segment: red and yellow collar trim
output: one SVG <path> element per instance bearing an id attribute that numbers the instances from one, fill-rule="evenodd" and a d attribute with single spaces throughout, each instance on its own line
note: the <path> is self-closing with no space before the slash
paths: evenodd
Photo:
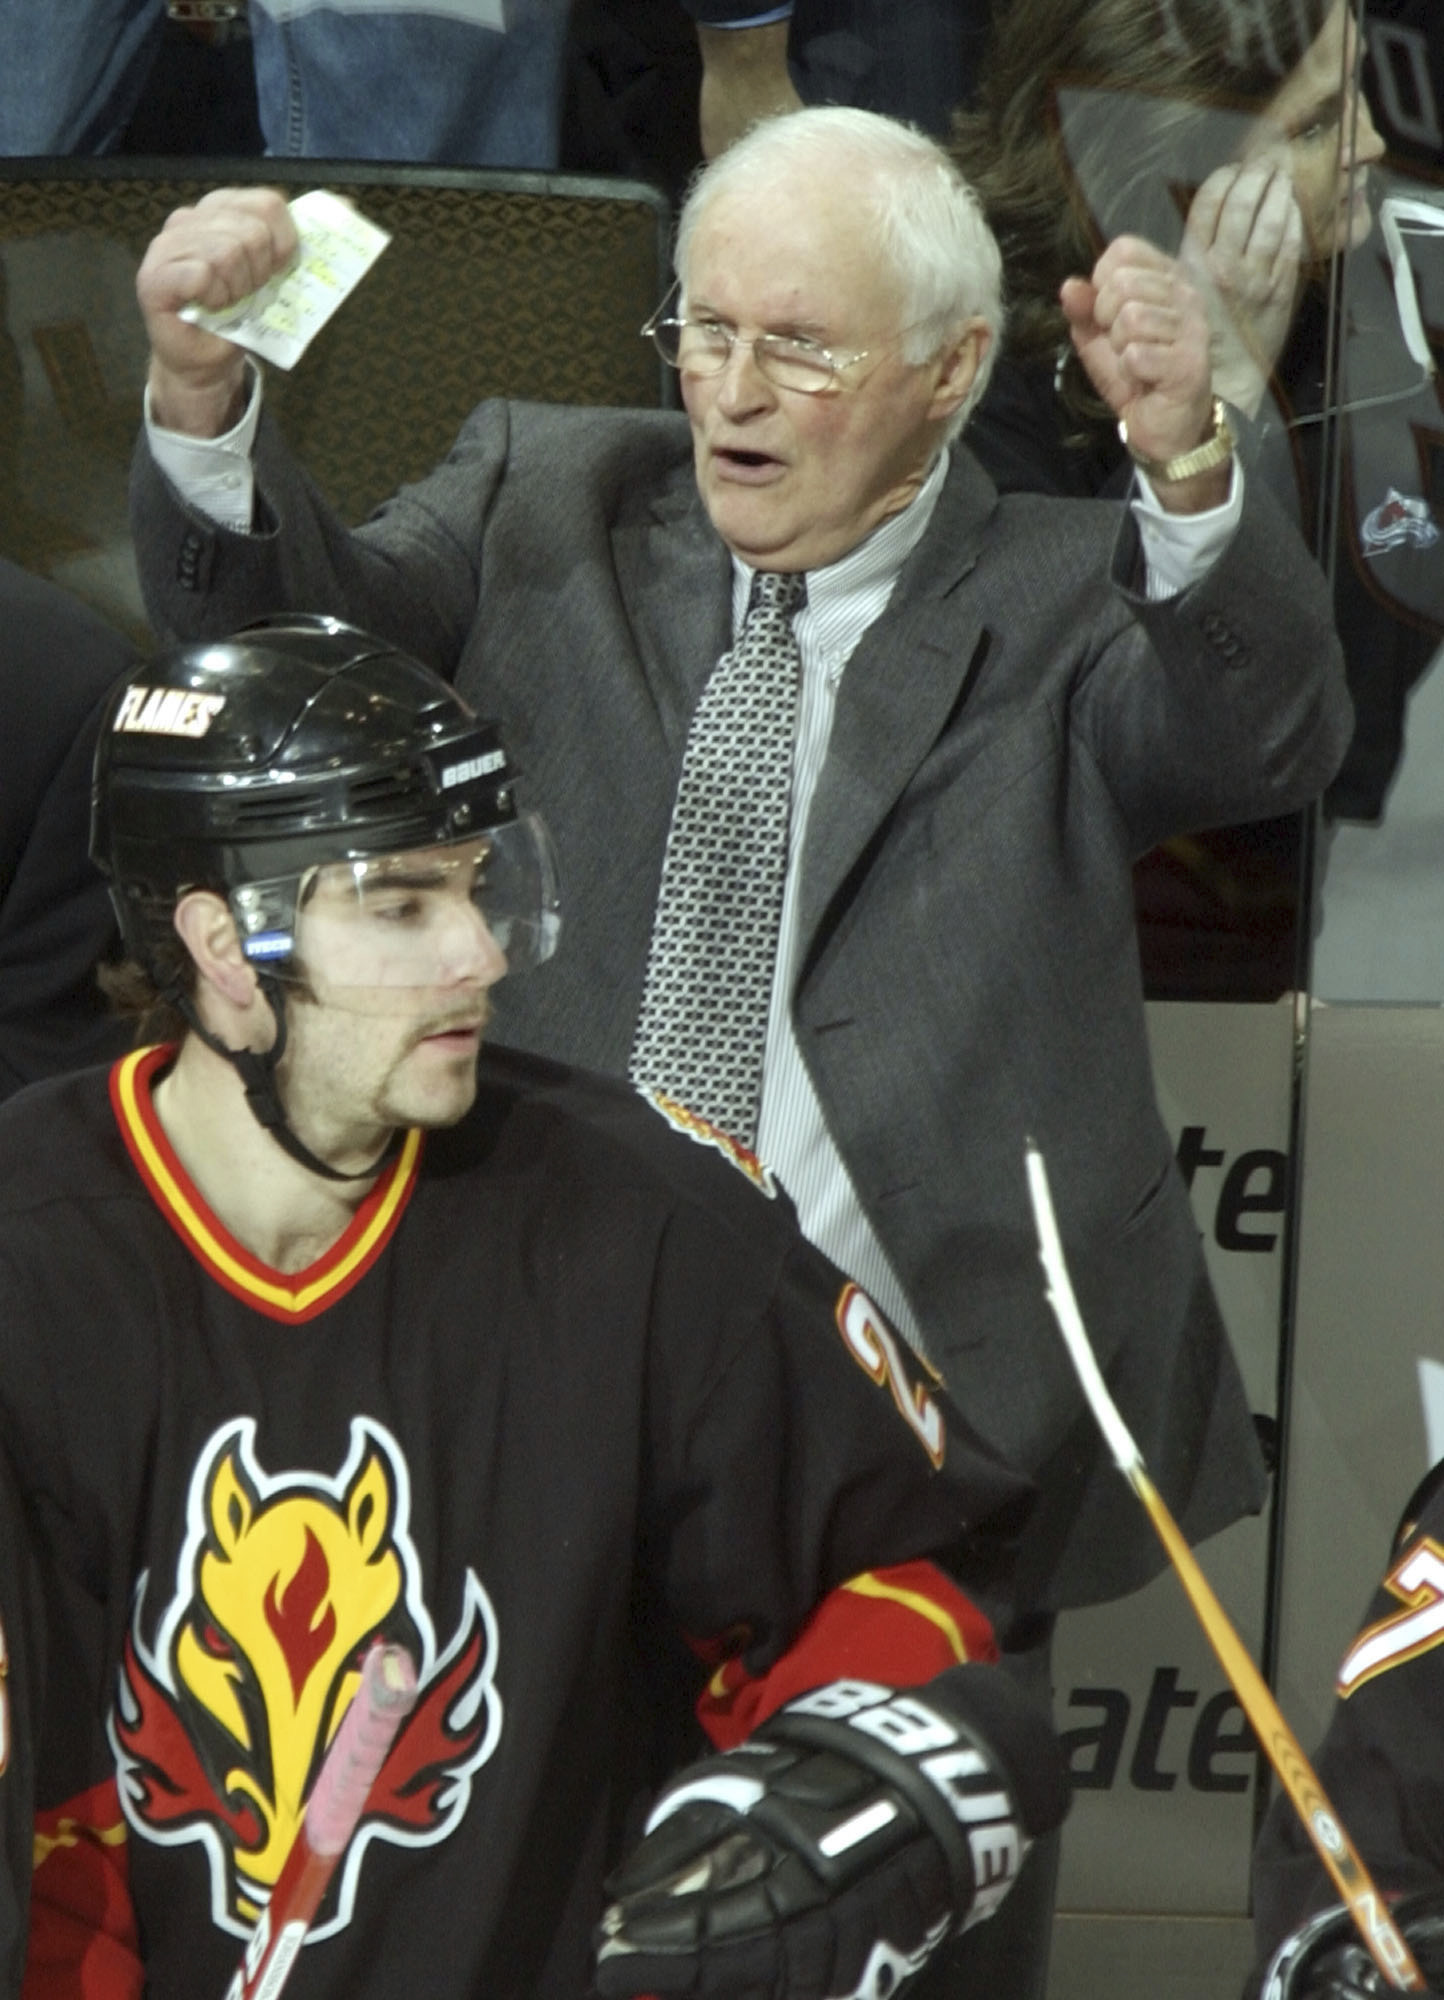
<path id="1" fill-rule="evenodd" d="M 422 1147 L 422 1133 L 414 1128 L 406 1134 L 398 1157 L 383 1173 L 342 1235 L 324 1256 L 298 1274 L 281 1273 L 257 1259 L 221 1223 L 187 1175 L 162 1128 L 150 1094 L 155 1073 L 174 1057 L 171 1044 L 138 1050 L 115 1063 L 110 1075 L 110 1095 L 119 1129 L 133 1161 L 153 1200 L 191 1253 L 216 1281 L 252 1308 L 288 1324 L 305 1321 L 323 1312 L 361 1279 L 386 1246 L 414 1189 Z"/>

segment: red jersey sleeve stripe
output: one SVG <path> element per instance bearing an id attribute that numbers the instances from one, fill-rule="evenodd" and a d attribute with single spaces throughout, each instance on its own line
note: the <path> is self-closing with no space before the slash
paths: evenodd
<path id="1" fill-rule="evenodd" d="M 895 1688 L 919 1685 L 952 1666 L 969 1661 L 995 1662 L 999 1650 L 988 1618 L 930 1562 L 914 1562 L 861 1573 L 827 1595 L 798 1633 L 791 1647 L 761 1676 L 750 1675 L 740 1656 L 726 1660 L 713 1674 L 697 1704 L 698 1719 L 716 1748 L 727 1749 L 744 1740 L 766 1716 L 807 1690 L 839 1678 L 868 1679 Z"/>

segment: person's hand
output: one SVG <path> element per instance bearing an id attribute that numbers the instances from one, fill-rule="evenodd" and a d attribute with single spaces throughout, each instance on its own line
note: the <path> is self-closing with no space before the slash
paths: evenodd
<path id="1" fill-rule="evenodd" d="M 200 436 L 218 436 L 236 420 L 245 380 L 244 356 L 238 346 L 178 317 L 181 308 L 194 303 L 213 310 L 229 307 L 286 268 L 296 253 L 298 237 L 283 195 L 272 188 L 214 190 L 194 206 L 175 210 L 148 248 L 137 275 L 137 295 L 151 345 L 150 383 L 153 415 L 162 426 Z"/>
<path id="2" fill-rule="evenodd" d="M 1178 261 L 1139 237 L 1122 236 L 1106 247 L 1089 278 L 1069 278 L 1059 294 L 1075 349 L 1093 385 L 1125 427 L 1131 450 L 1153 460 L 1168 460 L 1202 443 L 1211 428 L 1213 394 L 1209 325 L 1202 298 Z M 1160 502 L 1172 511 L 1190 512 L 1218 504 L 1227 493 L 1229 473 L 1227 465 L 1176 486 L 1158 489 Z"/>
<path id="3" fill-rule="evenodd" d="M 1333 1904 L 1311 1916 L 1278 1944 L 1263 1980 L 1262 2000 L 1379 2000 L 1391 1989 L 1386 1984 L 1358 1931 L 1353 1913 L 1345 1905 Z M 1444 1896 L 1434 1888 L 1389 1897 L 1392 1917 L 1416 1959 L 1428 1985 L 1416 1989 L 1424 2000 L 1439 2000 L 1444 1971 Z"/>
<path id="4" fill-rule="evenodd" d="M 787 63 L 788 20 L 752 28 L 726 29 L 696 26 L 703 69 L 699 108 L 700 137 L 705 161 L 714 160 L 759 120 L 799 109 L 802 101 L 791 81 Z"/>
<path id="5" fill-rule="evenodd" d="M 1059 1825 L 1070 1803 L 1065 1761 L 1048 1716 L 1000 1667 L 963 1664 L 910 1691 L 852 1679 L 811 1690 L 766 1718 L 743 1744 L 690 1765 L 662 1791 L 641 1842 L 607 1881 L 608 1904 L 596 1938 L 595 1989 L 612 2000 L 673 1994 L 688 2000 L 785 1993 L 794 2000 L 870 2000 L 917 1973 L 956 1925 L 990 1915 L 1015 1880 L 1030 1840 Z"/>
<path id="6" fill-rule="evenodd" d="M 1203 182 L 1190 207 L 1180 259 L 1202 292 L 1211 328 L 1213 385 L 1215 392 L 1251 415 L 1256 414 L 1293 317 L 1303 248 L 1303 222 L 1288 171 L 1279 162 L 1257 161 L 1220 167 Z"/>

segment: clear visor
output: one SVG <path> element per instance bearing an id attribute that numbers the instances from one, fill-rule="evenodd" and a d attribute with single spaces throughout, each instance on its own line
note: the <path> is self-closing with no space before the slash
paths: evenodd
<path id="1" fill-rule="evenodd" d="M 411 1004 L 404 996 L 488 986 L 507 974 L 527 971 L 552 956 L 560 930 L 556 858 L 543 820 L 527 813 L 516 820 L 464 840 L 370 859 L 325 864 L 297 877 L 241 885 L 229 897 L 247 960 L 322 1000 L 371 1012 Z"/>

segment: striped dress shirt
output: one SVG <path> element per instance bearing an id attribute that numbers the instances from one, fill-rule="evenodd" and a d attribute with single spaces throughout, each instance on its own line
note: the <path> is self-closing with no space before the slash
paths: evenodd
<path id="1" fill-rule="evenodd" d="M 794 621 L 802 668 L 789 833 L 788 863 L 768 1024 L 757 1151 L 786 1187 L 796 1206 L 804 1233 L 860 1285 L 913 1345 L 923 1351 L 919 1326 L 905 1292 L 868 1219 L 828 1126 L 796 1038 L 790 1003 L 797 956 L 801 866 L 812 800 L 826 756 L 841 675 L 863 634 L 887 606 L 902 566 L 929 525 L 946 472 L 948 453 L 942 453 L 911 505 L 882 523 L 862 544 L 836 563 L 807 573 L 807 602 Z M 740 629 L 749 598 L 752 570 L 734 557 L 733 631 Z"/>

